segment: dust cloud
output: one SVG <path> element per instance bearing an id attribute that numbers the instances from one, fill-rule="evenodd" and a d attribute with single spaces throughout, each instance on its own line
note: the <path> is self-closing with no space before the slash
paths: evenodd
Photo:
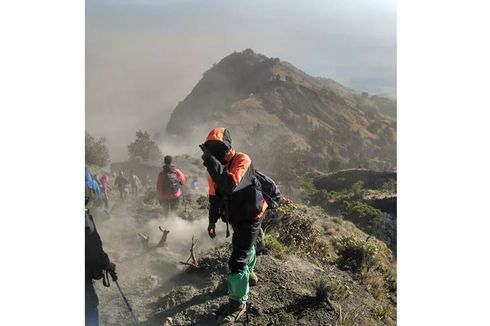
<path id="1" fill-rule="evenodd" d="M 222 243 L 229 242 L 231 238 L 225 238 L 225 227 L 223 223 L 218 223 L 217 228 L 218 236 L 214 239 L 210 239 L 207 233 L 208 218 L 206 209 L 194 220 L 185 220 L 174 214 L 167 218 L 160 215 L 156 218 L 139 213 L 136 207 L 138 199 L 131 198 L 126 202 L 115 201 L 109 217 L 106 213 L 99 211 L 93 212 L 98 231 L 102 239 L 104 248 L 111 260 L 115 263 L 120 285 L 137 314 L 138 318 L 142 320 L 149 318 L 154 311 L 151 307 L 172 290 L 176 285 L 174 278 L 181 274 L 187 267 L 179 262 L 188 260 L 190 253 L 191 239 L 193 234 L 198 241 L 195 250 L 197 260 L 203 252 Z M 101 281 L 95 282 L 100 303 L 99 307 L 103 324 L 110 325 L 119 325 L 131 323 L 130 316 L 115 286 L 104 287 Z M 169 231 L 166 244 L 163 248 L 154 248 L 164 234 L 159 230 L 159 226 Z M 149 244 L 147 248 L 138 233 L 149 234 Z"/>

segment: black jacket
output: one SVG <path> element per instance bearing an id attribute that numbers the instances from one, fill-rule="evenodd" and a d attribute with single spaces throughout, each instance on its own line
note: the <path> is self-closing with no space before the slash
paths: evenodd
<path id="1" fill-rule="evenodd" d="M 85 213 L 85 276 L 86 280 L 101 279 L 103 275 L 103 270 L 109 267 L 110 260 L 108 256 L 103 249 L 102 242 L 98 233 L 93 219 L 88 210 L 86 208 Z"/>

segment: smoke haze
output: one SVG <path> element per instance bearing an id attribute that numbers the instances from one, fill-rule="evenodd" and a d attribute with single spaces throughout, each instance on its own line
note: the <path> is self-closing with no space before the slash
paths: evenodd
<path id="1" fill-rule="evenodd" d="M 146 0 L 86 0 L 86 130 L 96 137 L 107 137 L 112 160 L 127 159 L 127 144 L 132 141 L 137 129 L 146 129 L 154 135 L 162 136 L 170 114 L 180 100 L 184 99 L 206 70 L 230 53 L 250 48 L 259 53 L 290 62 L 311 75 L 329 77 L 355 89 L 378 93 L 394 93 L 396 86 L 396 2 L 388 0 L 344 1 L 290 1 L 280 0 L 262 1 L 254 0 L 248 1 Z"/>

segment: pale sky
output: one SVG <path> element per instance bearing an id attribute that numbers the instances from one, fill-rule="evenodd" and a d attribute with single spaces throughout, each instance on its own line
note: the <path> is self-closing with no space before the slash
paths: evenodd
<path id="1" fill-rule="evenodd" d="M 396 0 L 233 0 L 86 0 L 86 129 L 94 135 L 108 137 L 112 154 L 116 156 L 133 137 L 136 129 L 164 130 L 170 112 L 191 90 L 207 69 L 231 52 L 251 48 L 256 52 L 287 61 L 311 75 L 331 78 L 349 87 L 374 93 L 394 93 L 396 89 Z"/>

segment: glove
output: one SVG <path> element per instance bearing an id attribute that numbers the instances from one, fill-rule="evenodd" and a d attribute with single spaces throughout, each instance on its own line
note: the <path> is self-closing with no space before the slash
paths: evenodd
<path id="1" fill-rule="evenodd" d="M 106 269 L 109 274 L 110 274 L 113 281 L 114 282 L 116 282 L 118 279 L 116 271 L 116 265 L 114 263 L 110 262 L 109 263 L 109 267 Z"/>
<path id="2" fill-rule="evenodd" d="M 216 237 L 215 224 L 216 223 L 209 223 L 208 228 L 208 234 L 212 239 Z"/>
<path id="3" fill-rule="evenodd" d="M 211 153 L 206 147 L 206 146 L 202 144 L 199 146 L 203 152 L 202 156 L 201 157 L 203 161 L 206 161 L 211 158 L 212 154 Z"/>

